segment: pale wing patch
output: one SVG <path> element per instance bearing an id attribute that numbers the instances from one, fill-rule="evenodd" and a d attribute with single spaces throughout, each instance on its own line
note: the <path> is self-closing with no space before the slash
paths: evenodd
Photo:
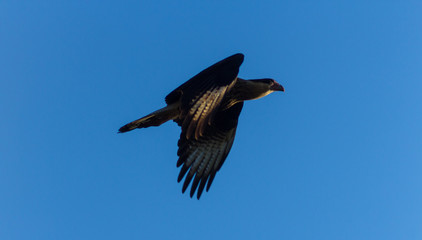
<path id="1" fill-rule="evenodd" d="M 200 97 L 194 100 L 191 108 L 183 123 L 183 126 L 186 130 L 186 138 L 190 139 L 193 135 L 195 139 L 199 139 L 203 134 L 208 123 L 212 121 L 213 113 L 219 106 L 227 90 L 227 87 L 221 87 L 215 88 L 206 92 Z"/>

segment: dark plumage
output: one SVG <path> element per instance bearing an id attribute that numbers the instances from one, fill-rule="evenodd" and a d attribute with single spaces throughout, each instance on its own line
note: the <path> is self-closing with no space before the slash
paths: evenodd
<path id="1" fill-rule="evenodd" d="M 217 172 L 223 164 L 233 144 L 238 120 L 244 101 L 263 97 L 275 91 L 284 91 L 283 87 L 272 79 L 243 80 L 237 76 L 245 55 L 239 53 L 222 60 L 204 70 L 168 94 L 165 99 L 167 106 L 139 119 L 127 124 L 119 129 L 120 134 L 138 128 L 144 128 L 152 126 L 158 126 L 169 120 L 173 120 L 180 126 L 182 130 L 178 144 L 178 156 L 177 167 L 182 166 L 178 179 L 178 183 L 185 177 L 182 192 L 185 192 L 193 178 L 190 194 L 191 198 L 197 189 L 197 198 L 199 199 L 205 187 L 208 192 Z"/>

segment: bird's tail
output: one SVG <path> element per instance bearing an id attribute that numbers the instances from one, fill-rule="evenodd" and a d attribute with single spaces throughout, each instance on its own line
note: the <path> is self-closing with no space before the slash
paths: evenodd
<path id="1" fill-rule="evenodd" d="M 175 119 L 178 115 L 178 107 L 174 104 L 167 106 L 152 113 L 139 119 L 129 123 L 123 126 L 119 129 L 119 133 L 122 133 L 130 131 L 137 128 L 146 128 L 152 126 L 158 126 L 170 120 Z"/>

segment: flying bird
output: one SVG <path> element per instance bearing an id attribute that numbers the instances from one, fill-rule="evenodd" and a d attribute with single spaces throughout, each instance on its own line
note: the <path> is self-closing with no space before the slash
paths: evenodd
<path id="1" fill-rule="evenodd" d="M 245 80 L 238 77 L 239 69 L 244 59 L 244 54 L 238 53 L 220 61 L 202 71 L 168 94 L 165 98 L 167 106 L 141 118 L 125 125 L 119 129 L 119 134 L 139 128 L 146 128 L 152 126 L 158 126 L 172 119 L 181 127 L 181 134 L 178 143 L 178 156 L 177 167 L 182 166 L 177 180 L 179 182 L 185 177 L 182 189 L 183 194 L 191 182 L 190 198 L 194 195 L 197 189 L 197 199 L 199 199 L 205 187 L 208 192 L 216 174 L 222 166 L 233 144 L 239 117 L 245 100 L 258 99 L 276 91 L 284 91 L 284 87 L 272 79 L 267 78 L 261 79 Z"/>

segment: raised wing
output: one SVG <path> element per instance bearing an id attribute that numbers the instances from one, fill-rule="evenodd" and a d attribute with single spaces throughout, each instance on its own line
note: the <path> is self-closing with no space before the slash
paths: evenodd
<path id="1" fill-rule="evenodd" d="M 178 182 L 180 182 L 186 174 L 186 177 L 183 185 L 182 192 L 184 193 L 194 177 L 190 193 L 191 198 L 197 189 L 197 198 L 199 199 L 206 185 L 207 185 L 206 191 L 208 191 L 212 183 L 217 172 L 221 167 L 225 160 L 232 146 L 235 136 L 237 126 L 238 118 L 243 106 L 243 102 L 241 102 L 224 111 L 218 111 L 213 122 L 205 130 L 204 134 L 197 139 L 193 138 L 187 139 L 183 130 L 178 143 L 179 147 L 178 153 L 179 159 L 177 163 L 178 167 L 183 165 L 178 178 Z"/>
<path id="2" fill-rule="evenodd" d="M 167 95 L 165 99 L 167 104 L 171 104 L 180 101 L 181 116 L 178 122 L 182 127 L 186 139 L 191 139 L 192 137 L 196 140 L 203 136 L 206 128 L 212 122 L 216 112 L 222 101 L 226 93 L 229 91 L 236 81 L 240 66 L 242 63 L 244 58 L 243 54 L 235 54 L 209 67 L 198 74 Z"/>

